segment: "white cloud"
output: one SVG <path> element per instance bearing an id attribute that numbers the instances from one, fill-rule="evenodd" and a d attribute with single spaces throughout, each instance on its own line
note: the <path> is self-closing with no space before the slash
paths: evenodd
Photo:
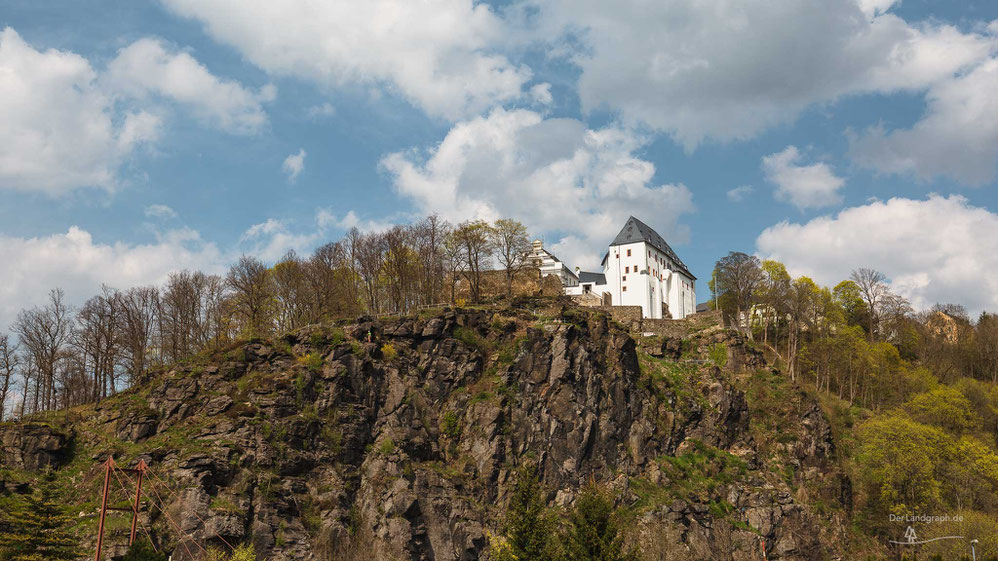
<path id="1" fill-rule="evenodd" d="M 298 152 L 290 155 L 286 157 L 282 164 L 282 170 L 288 177 L 288 182 L 294 182 L 305 168 L 304 160 L 307 154 L 303 148 L 300 148 Z"/>
<path id="2" fill-rule="evenodd" d="M 121 115 L 115 121 L 111 98 L 96 85 L 97 74 L 86 59 L 70 52 L 54 50 L 38 51 L 28 44 L 11 27 L 0 31 L 0 123 L 0 188 L 43 192 L 50 195 L 57 195 L 78 187 L 87 186 L 111 189 L 116 185 L 118 169 L 139 144 L 156 139 L 161 119 L 148 112 L 138 111 Z"/>
<path id="3" fill-rule="evenodd" d="M 850 151 L 852 159 L 861 165 L 883 172 L 913 175 L 925 181 L 938 176 L 947 176 L 968 185 L 980 185 L 994 181 L 998 162 L 998 59 L 991 59 L 963 75 L 945 80 L 933 86 L 927 94 L 928 106 L 925 114 L 912 128 L 887 132 L 881 127 L 871 129 L 860 135 L 851 136 Z"/>
<path id="4" fill-rule="evenodd" d="M 754 192 L 754 188 L 750 185 L 742 185 L 729 190 L 726 194 L 728 199 L 733 202 L 741 202 L 745 200 L 747 196 Z"/>
<path id="5" fill-rule="evenodd" d="M 310 118 L 315 119 L 331 117 L 337 112 L 334 106 L 328 102 L 324 102 L 324 103 L 314 106 L 308 108 L 307 113 Z"/>
<path id="6" fill-rule="evenodd" d="M 170 219 L 175 218 L 179 215 L 170 207 L 162 204 L 153 204 L 145 208 L 144 214 L 148 217 L 164 219 Z"/>
<path id="7" fill-rule="evenodd" d="M 58 287 L 64 289 L 70 303 L 79 304 L 97 292 L 102 283 L 119 288 L 162 283 L 171 271 L 187 268 L 215 272 L 223 271 L 229 260 L 213 243 L 204 242 L 197 233 L 188 229 L 173 230 L 162 234 L 153 244 L 103 243 L 95 241 L 89 232 L 74 226 L 64 233 L 32 238 L 23 238 L 0 235 L 0 260 L 7 266 L 0 268 L 0 330 L 9 326 L 20 309 L 42 304 L 48 289 Z"/>
<path id="8" fill-rule="evenodd" d="M 52 49 L 41 52 L 25 42 L 15 30 L 7 27 L 0 32 L 0 138 L 0 189 L 41 192 L 55 196 L 84 186 L 112 190 L 120 184 L 119 171 L 139 146 L 157 141 L 163 127 L 163 99 L 175 103 L 207 123 L 235 133 L 253 133 L 268 122 L 261 105 L 274 97 L 274 87 L 267 86 L 255 93 L 233 81 L 219 79 L 187 53 L 169 52 L 158 39 L 141 39 L 122 49 L 103 73 L 93 68 L 88 60 L 76 54 Z"/>
<path id="9" fill-rule="evenodd" d="M 320 209 L 317 214 L 316 221 L 318 227 L 323 230 L 331 229 L 345 232 L 355 227 L 362 232 L 380 232 L 390 228 L 395 224 L 390 220 L 364 219 L 360 218 L 354 210 L 349 210 L 343 217 L 338 216 L 333 212 L 327 209 Z"/>
<path id="10" fill-rule="evenodd" d="M 25 238 L 0 234 L 0 261 L 6 265 L 0 269 L 0 331 L 9 326 L 20 309 L 42 304 L 50 288 L 63 288 L 71 305 L 78 305 L 99 291 L 102 283 L 120 289 L 149 284 L 161 285 L 171 272 L 186 269 L 221 274 L 243 254 L 253 255 L 268 263 L 276 262 L 290 249 L 305 255 L 330 235 L 329 211 L 318 209 L 311 224 L 299 228 L 278 219 L 269 219 L 249 227 L 236 243 L 224 246 L 205 240 L 197 231 L 184 227 L 155 232 L 155 240 L 149 243 L 99 242 L 86 230 L 73 225 L 65 232 L 31 238 Z M 146 216 L 175 218 L 176 212 L 164 205 L 154 205 L 146 209 Z"/>
<path id="11" fill-rule="evenodd" d="M 528 68 L 515 65 L 497 51 L 511 32 L 489 5 L 471 0 L 437 0 L 430 2 L 411 2 L 407 0 L 376 0 L 320 3 L 298 0 L 277 3 L 265 0 L 165 0 L 165 4 L 178 14 L 201 21 L 211 36 L 238 49 L 251 62 L 271 73 L 299 77 L 333 88 L 349 85 L 380 88 L 395 92 L 430 114 L 454 120 L 520 97 L 531 75 Z"/>
<path id="12" fill-rule="evenodd" d="M 826 163 L 818 163 L 807 165 L 799 164 L 801 156 L 796 146 L 789 146 L 782 151 L 763 157 L 762 166 L 766 179 L 777 186 L 774 196 L 779 200 L 789 202 L 799 209 L 816 208 L 836 205 L 842 201 L 838 191 L 844 185 L 845 180 L 835 175 Z"/>
<path id="13" fill-rule="evenodd" d="M 553 101 L 553 97 L 550 90 L 552 86 L 548 83 L 540 83 L 542 84 L 537 84 L 530 88 L 530 95 L 536 103 L 543 105 L 550 105 Z"/>
<path id="14" fill-rule="evenodd" d="M 888 0 L 745 0 L 647 2 L 642 0 L 527 0 L 538 11 L 536 35 L 542 40 L 571 34 L 581 42 L 582 48 L 561 48 L 561 52 L 582 70 L 577 87 L 585 111 L 606 107 L 619 113 L 624 121 L 642 123 L 671 134 L 689 150 L 705 139 L 730 140 L 750 137 L 771 126 L 793 121 L 804 108 L 856 94 L 920 91 L 989 57 L 996 50 L 996 37 L 958 31 L 955 27 L 934 23 L 911 25 L 892 13 L 882 13 L 893 3 Z"/>
<path id="15" fill-rule="evenodd" d="M 867 17 L 873 18 L 871 17 L 885 13 L 895 4 L 900 3 L 900 0 L 858 0 L 859 7 Z"/>
<path id="16" fill-rule="evenodd" d="M 172 52 L 159 39 L 143 38 L 120 50 L 117 56 L 109 65 L 103 79 L 111 90 L 120 95 L 141 99 L 151 96 L 159 96 L 187 106 L 203 121 L 233 133 L 252 133 L 258 131 L 269 120 L 261 104 L 272 100 L 276 94 L 273 86 L 266 86 L 256 93 L 234 81 L 222 79 L 214 75 L 187 52 Z"/>
<path id="17" fill-rule="evenodd" d="M 252 226 L 245 231 L 240 239 L 240 248 L 242 252 L 257 257 L 266 262 L 274 262 L 281 258 L 289 250 L 293 250 L 300 254 L 306 253 L 324 237 L 325 229 L 321 226 L 317 214 L 316 222 L 317 228 L 309 228 L 303 233 L 294 232 L 286 222 L 272 218 Z"/>
<path id="18" fill-rule="evenodd" d="M 522 220 L 534 235 L 545 233 L 564 239 L 562 259 L 585 268 L 598 265 L 602 250 L 632 213 L 646 221 L 673 242 L 684 242 L 689 233 L 679 223 L 680 215 L 694 211 L 691 192 L 682 184 L 654 184 L 654 165 L 633 155 L 645 142 L 633 133 L 613 127 L 592 131 L 579 121 L 568 119 L 545 119 L 535 111 L 496 109 L 488 115 L 455 124 L 440 144 L 427 152 L 414 151 L 391 154 L 382 159 L 382 167 L 392 174 L 397 192 L 412 200 L 420 212 L 436 212 L 453 223 L 472 218 L 491 219 L 510 216 Z"/>
<path id="19" fill-rule="evenodd" d="M 761 256 L 782 260 L 795 275 L 806 274 L 827 285 L 833 285 L 849 276 L 851 270 L 863 267 L 871 267 L 882 271 L 890 278 L 894 289 L 911 300 L 915 308 L 926 308 L 938 302 L 961 303 L 975 314 L 982 310 L 998 311 L 998 278 L 993 273 L 998 267 L 998 215 L 980 207 L 972 206 L 964 197 L 931 195 L 927 200 L 897 198 L 846 209 L 833 216 L 817 218 L 804 224 L 780 223 L 765 230 L 757 239 L 757 248 Z"/>

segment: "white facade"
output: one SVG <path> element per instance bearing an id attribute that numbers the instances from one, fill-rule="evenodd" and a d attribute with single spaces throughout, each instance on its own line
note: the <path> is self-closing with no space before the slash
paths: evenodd
<path id="1" fill-rule="evenodd" d="M 606 280 L 605 291 L 609 294 L 613 305 L 641 306 L 644 318 L 659 319 L 664 317 L 664 303 L 673 319 L 681 319 L 695 313 L 696 300 L 695 293 L 695 279 L 679 270 L 678 265 L 664 252 L 643 241 L 612 246 L 604 262 L 604 273 Z"/>
<path id="2" fill-rule="evenodd" d="M 572 270 L 544 248 L 539 240 L 534 242 L 528 261 L 539 268 L 543 276 L 556 275 L 561 279 L 566 294 L 579 296 L 591 294 L 612 305 L 640 306 L 644 318 L 659 319 L 665 317 L 666 310 L 673 319 L 681 319 L 696 313 L 695 278 L 659 234 L 636 218 L 630 217 L 624 227 L 610 245 L 603 262 L 603 273 L 595 273 Z"/>

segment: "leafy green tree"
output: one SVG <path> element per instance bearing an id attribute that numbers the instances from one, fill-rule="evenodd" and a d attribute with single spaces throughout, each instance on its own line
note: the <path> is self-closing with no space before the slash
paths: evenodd
<path id="1" fill-rule="evenodd" d="M 896 413 L 872 418 L 859 427 L 858 433 L 860 444 L 856 457 L 862 489 L 866 496 L 866 511 L 873 526 L 885 524 L 888 514 L 903 515 L 907 514 L 930 513 L 941 505 L 947 465 L 953 458 L 956 451 L 953 438 L 938 428 L 919 423 L 902 414 Z"/>
<path id="2" fill-rule="evenodd" d="M 950 432 L 961 433 L 977 427 L 978 422 L 973 413 L 973 407 L 970 401 L 959 391 L 948 386 L 941 386 L 931 391 L 915 396 L 905 407 L 913 418 L 923 423 L 940 427 Z"/>
<path id="3" fill-rule="evenodd" d="M 774 339 L 778 337 L 781 318 L 785 317 L 787 296 L 790 289 L 791 278 L 783 264 L 774 260 L 764 260 L 761 264 L 763 278 L 757 288 L 757 299 L 762 306 L 760 313 L 763 323 L 763 342 L 768 344 L 768 334 L 771 326 L 775 328 Z"/>
<path id="4" fill-rule="evenodd" d="M 719 296 L 721 305 L 726 315 L 732 317 L 736 327 L 741 330 L 745 312 L 751 315 L 751 309 L 757 294 L 757 289 L 763 279 L 763 273 L 760 260 L 756 257 L 740 252 L 731 252 L 716 262 L 715 269 L 714 288 Z"/>
<path id="5" fill-rule="evenodd" d="M 18 497 L 10 501 L 6 508 L 0 511 L 0 561 L 49 561 L 76 560 L 81 554 L 77 546 L 78 540 L 69 529 L 73 519 L 64 507 L 52 498 L 51 479 L 43 482 L 35 493 Z"/>
<path id="6" fill-rule="evenodd" d="M 590 483 L 582 489 L 569 516 L 569 526 L 564 538 L 566 561 L 638 561 L 637 551 L 625 549 L 621 524 L 612 500 L 606 491 L 595 483 Z"/>
<path id="7" fill-rule="evenodd" d="M 849 326 L 861 326 L 865 329 L 869 322 L 869 310 L 858 285 L 853 280 L 845 280 L 836 285 L 833 289 L 833 295 L 835 303 L 840 307 L 845 321 Z"/>
<path id="8" fill-rule="evenodd" d="M 555 535 L 556 523 L 547 506 L 542 487 L 537 474 L 537 467 L 531 463 L 520 468 L 517 473 L 513 491 L 503 521 L 504 542 L 501 548 L 494 547 L 494 557 L 501 559 L 515 559 L 523 561 L 540 561 L 553 560 L 557 558 Z"/>

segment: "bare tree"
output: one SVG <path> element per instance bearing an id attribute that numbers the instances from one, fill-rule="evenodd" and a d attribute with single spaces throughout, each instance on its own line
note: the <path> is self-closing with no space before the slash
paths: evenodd
<path id="1" fill-rule="evenodd" d="M 232 308 L 235 315 L 240 319 L 244 332 L 251 336 L 264 336 L 272 332 L 272 310 L 274 302 L 274 285 L 270 269 L 256 258 L 243 255 L 230 269 L 226 279 L 226 284 L 232 291 Z"/>
<path id="2" fill-rule="evenodd" d="M 861 268 L 852 272 L 850 278 L 859 288 L 862 297 L 867 305 L 869 314 L 868 335 L 870 341 L 874 341 L 882 299 L 889 293 L 886 283 L 886 278 L 884 274 L 873 269 Z"/>
<path id="3" fill-rule="evenodd" d="M 481 302 L 481 285 L 483 269 L 488 266 L 492 251 L 491 228 L 487 222 L 478 220 L 462 222 L 450 234 L 454 243 L 458 248 L 462 274 L 469 283 L 472 299 L 476 303 Z"/>
<path id="4" fill-rule="evenodd" d="M 199 272 L 180 271 L 170 275 L 161 295 L 158 314 L 160 345 L 166 361 L 177 361 L 186 358 L 209 346 L 216 345 L 227 338 L 229 330 L 228 316 L 223 308 L 225 292 L 225 283 L 220 277 Z"/>
<path id="5" fill-rule="evenodd" d="M 0 423 L 4 420 L 8 405 L 8 398 L 12 393 L 13 377 L 20 363 L 16 345 L 11 343 L 8 334 L 0 334 Z"/>
<path id="6" fill-rule="evenodd" d="M 155 333 L 155 328 L 158 322 L 157 314 L 160 307 L 158 289 L 152 285 L 145 287 L 133 287 L 123 293 L 119 293 L 116 301 L 118 309 L 118 326 L 117 330 L 121 361 L 130 378 L 130 383 L 134 384 L 142 379 L 143 374 L 150 364 L 152 357 Z"/>
<path id="7" fill-rule="evenodd" d="M 306 264 L 305 274 L 309 289 L 310 310 L 308 314 L 309 323 L 315 323 L 358 313 L 360 309 L 358 286 L 358 278 L 349 251 L 352 247 L 349 236 L 344 241 L 326 244 L 316 249 Z"/>
<path id="8" fill-rule="evenodd" d="M 464 269 L 464 261 L 462 257 L 462 246 L 456 236 L 453 235 L 451 230 L 445 238 L 443 248 L 442 264 L 449 282 L 449 302 L 454 304 L 456 296 L 456 286 L 458 277 Z"/>
<path id="9" fill-rule="evenodd" d="M 420 276 L 420 286 L 419 291 L 421 304 L 435 304 L 440 302 L 443 295 L 443 285 L 446 274 L 444 259 L 446 234 L 450 231 L 450 224 L 433 214 L 413 226 L 416 248 L 420 262 L 419 272 Z"/>
<path id="10" fill-rule="evenodd" d="M 69 308 L 64 301 L 64 293 L 60 288 L 50 291 L 48 304 L 42 308 L 21 311 L 14 325 L 14 330 L 17 335 L 21 345 L 30 358 L 35 371 L 32 411 L 37 411 L 56 408 L 57 404 L 56 369 L 71 335 L 72 325 Z"/>
<path id="11" fill-rule="evenodd" d="M 274 296 L 276 306 L 275 321 L 277 329 L 282 332 L 292 330 L 307 324 L 310 311 L 313 307 L 313 300 L 308 282 L 306 280 L 306 265 L 293 250 L 289 250 L 273 268 L 272 273 Z"/>
<path id="12" fill-rule="evenodd" d="M 90 392 L 90 400 L 99 401 L 116 391 L 115 367 L 118 363 L 119 340 L 117 330 L 120 326 L 117 314 L 120 309 L 117 293 L 106 286 L 102 286 L 102 293 L 86 301 L 77 312 L 72 342 L 77 351 L 74 367 L 81 373 L 90 373 L 89 382 L 84 382 Z M 80 388 L 70 387 L 64 384 L 67 393 L 80 391 Z M 64 376 L 68 381 L 69 371 L 63 371 Z"/>
<path id="13" fill-rule="evenodd" d="M 505 274 L 507 298 L 512 295 L 512 284 L 515 276 L 524 268 L 531 246 L 526 227 L 521 223 L 512 219 L 498 219 L 493 224 L 490 230 L 491 240 L 495 250 L 497 261 L 504 270 Z"/>
<path id="14" fill-rule="evenodd" d="M 994 382 L 998 383 L 998 316 L 983 311 L 977 323 L 977 333 L 976 342 L 978 349 L 978 353 L 982 363 L 982 371 Z"/>
<path id="15" fill-rule="evenodd" d="M 374 233 L 356 235 L 351 245 L 356 261 L 357 272 L 364 288 L 368 311 L 373 314 L 377 314 L 380 310 L 380 285 L 385 262 L 385 241 L 382 235 Z"/>
<path id="16" fill-rule="evenodd" d="M 414 247 L 414 232 L 408 227 L 397 225 L 382 234 L 384 242 L 384 259 L 385 283 L 388 290 L 388 303 L 391 311 L 402 314 L 406 313 L 416 305 L 419 276 L 418 270 L 419 266 L 418 256 Z"/>

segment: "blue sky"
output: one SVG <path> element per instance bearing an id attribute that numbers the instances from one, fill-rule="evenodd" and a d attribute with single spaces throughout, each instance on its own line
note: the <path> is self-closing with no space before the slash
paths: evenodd
<path id="1" fill-rule="evenodd" d="M 998 5 L 992 1 L 803 0 L 622 2 L 527 0 L 488 4 L 459 0 L 314 3 L 291 1 L 34 2 L 14 0 L 0 10 L 0 259 L 0 325 L 59 285 L 79 302 L 104 282 L 116 287 L 161 282 L 170 269 L 197 268 L 218 271 L 244 251 L 274 260 L 290 247 L 304 253 L 355 225 L 368 230 L 434 212 L 450 219 L 519 217 L 568 263 L 595 270 L 603 249 L 631 213 L 658 229 L 702 280 L 716 259 L 732 249 L 784 260 L 792 271 L 832 284 L 859 266 L 879 267 L 918 308 L 950 300 L 974 310 L 998 309 L 998 198 Z M 297 172 L 285 159 L 305 151 Z M 699 300 L 709 297 L 705 282 L 697 283 Z"/>

